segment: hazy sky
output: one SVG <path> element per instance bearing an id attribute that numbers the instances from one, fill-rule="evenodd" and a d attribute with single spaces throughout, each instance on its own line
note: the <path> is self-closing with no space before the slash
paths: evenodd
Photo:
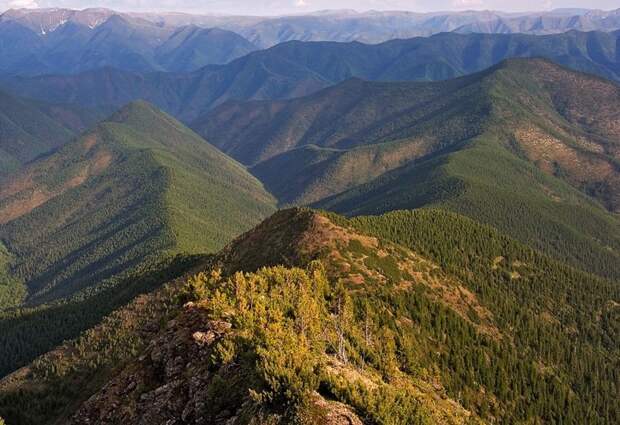
<path id="1" fill-rule="evenodd" d="M 568 7 L 610 9 L 620 8 L 620 0 L 454 0 L 0 0 L 0 10 L 21 7 L 54 7 L 83 8 L 95 6 L 127 11 L 158 11 L 169 10 L 193 12 L 249 14 L 267 15 L 289 13 L 301 13 L 315 10 L 345 8 L 360 10 L 408 10 L 425 12 L 443 10 L 486 9 L 510 11 L 543 10 Z"/>

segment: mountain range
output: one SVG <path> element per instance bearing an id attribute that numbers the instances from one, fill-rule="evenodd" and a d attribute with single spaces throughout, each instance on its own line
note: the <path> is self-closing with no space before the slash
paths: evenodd
<path id="1" fill-rule="evenodd" d="M 285 99 L 307 95 L 353 77 L 375 81 L 431 81 L 448 79 L 480 71 L 511 57 L 544 57 L 567 67 L 618 81 L 620 77 L 620 64 L 616 53 L 620 32 L 608 33 L 592 33 L 569 32 L 562 34 L 543 36 L 520 35 L 442 34 L 431 37 L 389 41 L 382 44 L 293 42 L 281 44 L 270 49 L 254 52 L 224 65 L 212 65 L 191 73 L 136 73 L 110 68 L 103 68 L 76 75 L 61 75 L 30 77 L 6 77 L 0 80 L 0 86 L 17 95 L 55 103 L 73 103 L 93 108 L 109 107 L 117 108 L 134 100 L 145 99 L 189 125 L 212 108 L 229 100 L 264 100 Z"/>
<path id="2" fill-rule="evenodd" d="M 306 97 L 283 101 L 229 102 L 215 109 L 196 126 L 199 132 L 223 151 L 245 164 L 283 204 L 311 204 L 348 214 L 367 214 L 439 204 L 500 228 L 515 237 L 566 260 L 570 257 L 582 267 L 597 273 L 620 261 L 615 253 L 620 245 L 617 215 L 620 198 L 618 191 L 620 141 L 620 86 L 589 75 L 571 72 L 547 61 L 512 59 L 480 73 L 445 82 L 427 83 L 377 83 L 353 79 Z M 510 210 L 516 202 L 520 210 Z M 578 258 L 587 252 L 598 253 Z"/>
<path id="3" fill-rule="evenodd" d="M 446 32 L 468 34 L 558 34 L 573 30 L 585 32 L 612 32 L 620 29 L 620 12 L 558 10 L 546 13 L 513 15 L 491 12 L 467 12 L 448 14 L 419 14 L 404 12 L 377 12 L 359 13 L 348 11 L 331 11 L 308 15 L 266 18 L 199 16 L 176 14 L 136 14 L 116 12 L 108 9 L 87 9 L 80 11 L 65 9 L 18 9 L 7 11 L 0 16 L 0 53 L 3 58 L 0 68 L 0 73 L 13 75 L 74 74 L 103 67 L 112 67 L 135 72 L 171 71 L 176 72 L 190 72 L 212 64 L 225 64 L 260 48 L 268 48 L 287 41 L 323 41 L 381 43 L 391 40 L 424 37 Z M 615 50 L 615 42 L 611 47 L 607 41 L 603 47 L 591 46 L 578 43 L 578 50 L 590 49 L 593 54 L 609 58 Z M 557 45 L 547 45 L 547 50 L 558 49 Z M 532 55 L 524 51 L 516 55 Z"/>
<path id="4" fill-rule="evenodd" d="M 57 74 L 72 74 L 107 66 L 138 72 L 161 71 L 192 71 L 211 64 L 223 64 L 258 49 L 250 42 L 234 32 L 213 28 L 201 28 L 191 25 L 174 28 L 159 26 L 147 21 L 107 10 L 91 9 L 80 11 L 55 9 L 51 10 L 10 10 L 0 16 L 0 54 L 3 58 L 0 68 L 0 73 L 26 75 Z"/>
<path id="5" fill-rule="evenodd" d="M 49 34 L 66 25 L 75 23 L 94 28 L 103 24 L 112 16 L 118 15 L 138 28 L 147 29 L 157 35 L 167 35 L 180 27 L 195 26 L 202 28 L 219 28 L 237 33 L 258 47 L 264 49 L 288 41 L 332 41 L 345 42 L 356 41 L 373 44 L 399 38 L 425 37 L 444 32 L 475 33 L 520 33 L 540 35 L 566 32 L 571 30 L 586 31 L 612 31 L 620 29 L 620 9 L 607 11 L 582 9 L 558 9 L 550 11 L 522 13 L 508 13 L 497 11 L 473 11 L 420 13 L 400 11 L 379 11 L 357 12 L 353 10 L 328 10 L 311 13 L 286 16 L 237 16 L 172 13 L 130 13 L 118 12 L 107 9 L 86 9 L 81 11 L 56 8 L 52 9 L 19 9 L 6 11 L 0 20 L 17 22 L 42 35 Z"/>
<path id="6" fill-rule="evenodd" d="M 424 14 L 380 12 L 325 11 L 303 16 L 245 17 L 45 9 L 8 11 L 0 17 L 0 54 L 4 53 L 0 78 L 0 424 L 20 425 L 101 423 L 250 425 L 303 424 L 617 424 L 620 420 L 617 379 L 620 362 L 620 67 L 615 13 L 574 9 L 535 14 L 477 12 Z M 413 30 L 426 32 L 424 37 L 391 39 Z"/>

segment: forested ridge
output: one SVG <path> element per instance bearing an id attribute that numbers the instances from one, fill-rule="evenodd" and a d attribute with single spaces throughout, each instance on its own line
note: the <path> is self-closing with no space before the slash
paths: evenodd
<path id="1" fill-rule="evenodd" d="M 221 153 L 173 118 L 142 101 L 127 106 L 59 149 L 28 164 L 25 168 L 2 181 L 0 190 L 0 377 L 10 373 L 67 340 L 73 339 L 99 323 L 102 318 L 128 303 L 138 295 L 155 290 L 163 283 L 185 272 L 208 252 L 214 252 L 224 246 L 231 238 L 248 229 L 275 209 L 274 200 L 242 166 Z"/>
<path id="2" fill-rule="evenodd" d="M 28 290 L 27 301 L 30 305 L 68 297 L 139 266 L 143 262 L 178 253 L 197 254 L 216 251 L 232 238 L 273 211 L 273 198 L 263 190 L 262 185 L 240 165 L 222 154 L 176 120 L 145 103 L 137 102 L 122 109 L 77 139 L 5 180 L 0 195 L 0 236 L 9 255 L 9 273 Z"/>
<path id="3" fill-rule="evenodd" d="M 356 217 L 345 222 L 356 229 L 406 246 L 437 262 L 443 269 L 456 276 L 469 287 L 492 312 L 495 320 L 501 328 L 513 330 L 514 338 L 502 352 L 515 351 L 543 369 L 549 367 L 557 374 L 548 384 L 548 389 L 540 388 L 540 382 L 527 381 L 523 370 L 506 372 L 512 383 L 495 381 L 497 391 L 511 399 L 538 393 L 528 403 L 525 411 L 516 410 L 514 420 L 527 411 L 540 409 L 557 416 L 548 416 L 547 421 L 569 420 L 575 423 L 614 423 L 620 413 L 614 401 L 618 394 L 617 375 L 619 369 L 620 311 L 618 304 L 620 289 L 617 284 L 577 270 L 538 253 L 530 248 L 502 235 L 493 228 L 445 211 L 424 209 L 413 211 L 399 211 L 379 216 Z M 469 356 L 473 352 L 462 346 L 466 358 L 452 372 L 479 367 Z M 450 373 L 448 376 L 460 391 L 468 378 Z M 486 382 L 493 382 L 484 366 L 480 371 L 484 374 Z M 554 392 L 560 389 L 559 382 L 569 384 L 559 393 Z M 573 391 L 578 395 L 572 398 Z"/>
<path id="4" fill-rule="evenodd" d="M 181 410 L 161 410 L 158 400 L 176 393 L 189 418 L 202 416 L 208 424 L 223 419 L 212 415 L 225 409 L 233 423 L 246 423 L 252 417 L 275 424 L 320 417 L 329 399 L 351 407 L 346 415 L 379 424 L 444 423 L 533 423 L 610 424 L 618 422 L 617 387 L 620 291 L 616 284 L 567 266 L 535 251 L 487 226 L 443 210 L 424 209 L 348 219 L 334 214 L 302 210 L 284 210 L 233 242 L 185 285 L 172 287 L 154 306 L 166 304 L 170 322 L 155 320 L 163 334 L 148 348 L 133 327 L 121 323 L 133 323 L 131 309 L 115 313 L 116 328 L 130 333 L 92 331 L 66 347 L 67 356 L 46 355 L 32 365 L 28 377 L 14 377 L 15 390 L 0 386 L 0 413 L 17 424 L 35 423 L 48 412 L 55 418 L 68 403 L 77 408 L 75 389 L 65 385 L 69 382 L 83 382 L 104 370 L 108 387 L 100 391 L 78 410 L 72 424 L 103 415 L 111 420 L 149 420 L 156 424 L 181 414 Z M 179 355 L 206 392 L 183 390 L 187 378 L 172 366 Z M 111 376 L 105 358 L 98 360 L 103 346 L 121 368 Z M 36 397 L 20 381 L 45 383 Z M 131 408 L 113 409 L 114 400 L 134 400 Z M 40 400 L 24 416 L 18 406 L 35 399 Z M 120 348 L 117 341 L 135 341 L 135 351 Z M 151 368 L 170 371 L 152 378 Z"/>

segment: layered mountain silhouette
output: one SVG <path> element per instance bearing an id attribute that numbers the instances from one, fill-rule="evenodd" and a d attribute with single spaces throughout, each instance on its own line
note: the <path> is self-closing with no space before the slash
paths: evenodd
<path id="1" fill-rule="evenodd" d="M 211 64 L 223 64 L 257 49 L 253 44 L 238 34 L 224 30 L 191 26 L 177 27 L 163 27 L 142 19 L 104 9 L 89 9 L 82 11 L 55 9 L 31 11 L 9 11 L 0 16 L 0 53 L 3 58 L 0 68 L 0 73 L 23 75 L 62 74 L 73 74 L 107 66 L 135 72 L 170 71 L 189 72 Z"/>
<path id="2" fill-rule="evenodd" d="M 571 9 L 519 14 L 487 12 L 435 13 L 325 11 L 307 15 L 271 17 L 208 16 L 166 13 L 119 13 L 105 9 L 10 10 L 0 16 L 0 388 L 0 423 L 14 425 L 111 423 L 247 425 L 306 424 L 615 424 L 619 422 L 617 377 L 620 358 L 620 76 L 618 12 Z"/>
<path id="3" fill-rule="evenodd" d="M 612 31 L 620 29 L 620 14 L 618 10 L 559 9 L 542 12 L 518 13 L 505 13 L 497 11 L 474 11 L 419 13 L 399 11 L 380 11 L 358 12 L 351 10 L 329 10 L 313 13 L 288 16 L 236 16 L 171 13 L 123 13 L 105 9 L 87 9 L 80 11 L 56 8 L 52 9 L 31 9 L 9 10 L 0 17 L 0 21 L 15 22 L 39 34 L 47 35 L 69 24 L 77 24 L 94 28 L 102 24 L 113 15 L 117 15 L 139 27 L 150 27 L 166 34 L 186 26 L 197 26 L 203 28 L 220 28 L 238 33 L 260 48 L 268 48 L 287 41 L 330 41 L 345 42 L 356 41 L 374 44 L 390 40 L 432 35 L 445 32 L 474 33 L 523 33 L 541 35 L 560 33 L 572 30 L 585 31 Z"/>
<path id="4" fill-rule="evenodd" d="M 606 264 L 617 264 L 617 245 L 618 178 L 620 89 L 617 84 L 584 74 L 575 73 L 544 60 L 520 60 L 507 61 L 481 73 L 446 82 L 428 83 L 375 83 L 354 79 L 307 97 L 287 101 L 229 102 L 215 109 L 195 125 L 198 131 L 229 155 L 251 167 L 252 171 L 283 204 L 314 204 L 348 214 L 374 213 L 439 204 L 497 226 L 517 238 L 566 259 L 570 258 L 589 270 L 602 272 Z M 585 252 L 598 253 L 586 257 Z"/>
<path id="5" fill-rule="evenodd" d="M 77 75 L 4 78 L 4 88 L 16 94 L 56 103 L 77 103 L 91 107 L 112 106 L 118 107 L 137 99 L 144 99 L 189 124 L 214 107 L 229 100 L 264 100 L 285 99 L 307 95 L 354 77 L 375 81 L 427 81 L 444 80 L 480 71 L 511 57 L 543 57 L 576 70 L 592 73 L 614 80 L 620 79 L 620 66 L 614 51 L 620 33 L 569 33 L 540 37 L 525 35 L 440 34 L 434 37 L 392 41 L 377 45 L 367 45 L 359 43 L 314 43 L 294 42 L 282 44 L 270 49 L 252 53 L 223 66 L 210 66 L 192 73 L 134 73 L 108 68 L 91 71 Z"/>

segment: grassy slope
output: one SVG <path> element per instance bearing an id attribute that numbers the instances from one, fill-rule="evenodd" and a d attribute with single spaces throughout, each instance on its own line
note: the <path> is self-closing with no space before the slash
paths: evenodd
<path id="1" fill-rule="evenodd" d="M 137 265 L 147 258 L 184 251 L 205 252 L 219 248 L 230 238 L 246 229 L 273 209 L 273 200 L 242 167 L 222 154 L 170 117 L 143 103 L 128 106 L 79 140 L 65 147 L 54 155 L 34 164 L 12 182 L 31 181 L 26 176 L 34 176 L 32 185 L 25 190 L 5 197 L 0 205 L 6 207 L 17 201 L 29 200 L 37 190 L 53 195 L 48 201 L 0 227 L 0 234 L 16 260 L 13 265 L 14 274 L 29 285 L 31 301 L 44 301 L 66 296 L 111 278 Z"/>

